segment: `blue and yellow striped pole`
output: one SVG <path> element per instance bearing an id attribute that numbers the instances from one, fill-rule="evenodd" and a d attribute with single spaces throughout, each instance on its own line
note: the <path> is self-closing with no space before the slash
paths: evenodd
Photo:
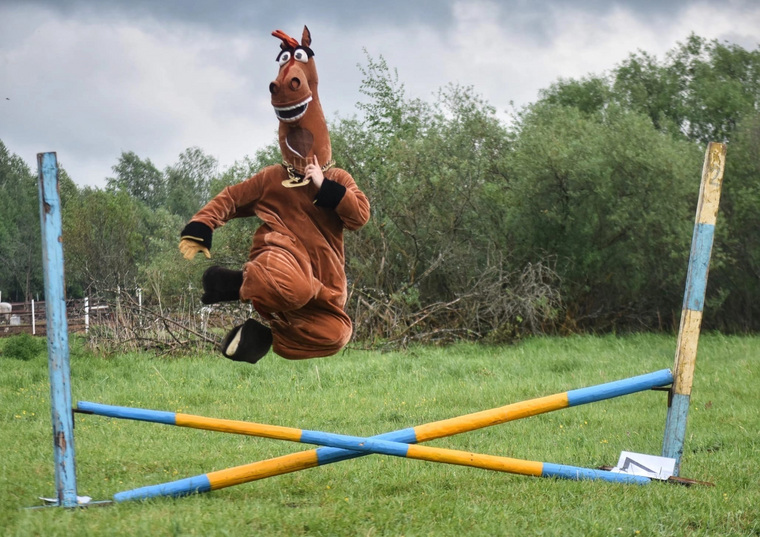
<path id="1" fill-rule="evenodd" d="M 662 453 L 663 456 L 676 459 L 675 475 L 679 475 L 681 458 L 683 450 L 692 385 L 710 261 L 726 157 L 726 144 L 710 143 L 707 148 L 704 163 L 687 275 L 685 291 L 674 366 L 674 380 L 670 393 Z"/>
<path id="2" fill-rule="evenodd" d="M 241 421 L 218 419 L 186 414 L 98 404 L 87 402 L 79 402 L 78 411 L 107 416 L 168 424 L 185 427 L 234 433 L 325 446 L 367 454 L 371 453 L 464 466 L 538 477 L 553 477 L 569 479 L 594 479 L 615 482 L 644 484 L 650 482 L 648 478 L 580 467 L 559 465 L 448 449 L 417 445 L 376 438 L 368 438 Z"/>
<path id="3" fill-rule="evenodd" d="M 674 380 L 668 369 L 648 374 L 512 404 L 501 407 L 379 435 L 362 441 L 386 440 L 395 443 L 414 444 L 561 409 L 616 397 L 670 384 Z M 219 489 L 234 485 L 323 465 L 364 455 L 362 451 L 330 447 L 323 447 L 180 480 L 118 493 L 113 498 L 118 501 L 164 496 L 176 496 Z M 585 472 L 599 472 L 594 470 L 528 461 L 514 463 L 513 469 L 522 469 L 532 475 L 588 479 L 595 478 Z M 175 413 L 162 413 L 149 421 L 188 426 L 204 426 L 199 428 L 211 428 L 209 418 L 190 417 L 182 414 L 178 421 Z M 218 430 L 230 432 L 231 420 L 215 420 L 219 426 Z M 96 410 L 92 403 L 79 403 L 78 411 Z M 287 432 L 295 442 L 296 436 L 300 436 L 300 429 Z M 421 451 L 411 450 L 412 454 L 419 455 Z M 124 417 L 114 412 L 111 417 Z M 128 416 L 132 419 L 144 419 L 136 416 Z"/>

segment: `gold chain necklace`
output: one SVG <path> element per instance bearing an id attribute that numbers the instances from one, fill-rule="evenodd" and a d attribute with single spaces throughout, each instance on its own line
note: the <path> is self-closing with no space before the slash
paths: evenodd
<path id="1" fill-rule="evenodd" d="M 283 160 L 282 165 L 285 169 L 289 178 L 281 182 L 287 188 L 292 188 L 304 186 L 310 183 L 311 179 L 306 179 L 303 175 L 299 174 L 294 167 L 289 163 Z M 335 165 L 335 160 L 331 160 L 320 168 L 323 173 Z"/>

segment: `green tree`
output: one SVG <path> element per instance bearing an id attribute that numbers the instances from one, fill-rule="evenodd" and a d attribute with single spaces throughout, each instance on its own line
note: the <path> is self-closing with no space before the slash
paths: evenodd
<path id="1" fill-rule="evenodd" d="M 729 144 L 726 159 L 726 167 L 716 228 L 716 235 L 708 284 L 704 323 L 706 327 L 733 330 L 757 330 L 760 326 L 760 232 L 760 141 L 760 112 L 747 117 L 738 125 L 731 144 Z"/>
<path id="2" fill-rule="evenodd" d="M 3 292 L 3 299 L 28 301 L 43 292 L 43 286 L 40 223 L 37 178 L 19 156 L 10 153 L 4 144 L 0 141 L 0 288 Z"/>
<path id="3" fill-rule="evenodd" d="M 396 137 L 411 134 L 424 123 L 429 114 L 428 105 L 419 99 L 411 100 L 406 97 L 405 88 L 403 84 L 399 82 L 397 71 L 389 68 L 385 59 L 381 56 L 376 60 L 365 51 L 367 66 L 358 66 L 364 78 L 359 89 L 369 100 L 357 103 L 357 108 L 364 113 L 364 123 L 369 133 L 375 135 L 377 141 L 390 140 Z"/>
<path id="4" fill-rule="evenodd" d="M 760 197 L 757 192 L 758 176 L 757 166 L 760 138 L 757 134 L 757 112 L 760 108 L 760 48 L 749 51 L 735 44 L 718 42 L 691 35 L 684 43 L 680 43 L 660 60 L 644 52 L 633 53 L 607 76 L 558 82 L 542 93 L 542 102 L 574 107 L 590 118 L 609 107 L 618 106 L 648 116 L 657 130 L 671 136 L 705 144 L 710 141 L 728 141 L 727 164 L 708 289 L 704 326 L 725 329 L 757 329 L 759 322 L 756 307 L 759 298 L 757 260 L 760 254 L 754 240 L 758 222 L 755 215 L 760 213 Z"/>
<path id="5" fill-rule="evenodd" d="M 137 263 L 144 251 L 139 218 L 140 205 L 125 192 L 121 191 L 116 192 L 87 188 L 75 199 L 70 200 L 63 211 L 63 230 L 67 285 L 78 287 L 91 293 L 109 291 L 121 287 L 134 285 L 137 272 Z"/>
<path id="6" fill-rule="evenodd" d="M 511 263 L 504 233 L 505 193 L 510 180 L 505 160 L 513 138 L 496 115 L 496 111 L 471 88 L 452 85 L 443 88 L 431 104 L 407 98 L 387 64 L 371 61 L 362 86 L 370 101 L 361 104 L 365 117 L 343 119 L 332 126 L 333 151 L 338 165 L 349 171 L 372 202 L 371 221 L 358 233 L 346 235 L 348 274 L 354 287 L 357 312 L 373 307 L 389 314 L 359 322 L 359 326 L 384 325 L 378 332 L 402 338 L 416 332 L 447 334 L 486 335 L 517 319 L 516 311 L 540 310 L 534 290 L 544 293 L 547 281 L 536 281 L 534 288 L 509 286 L 511 276 L 525 268 Z M 556 296 L 544 295 L 543 321 L 551 315 Z M 365 299 L 374 306 L 362 305 Z M 395 319 L 386 324 L 384 318 Z"/>
<path id="7" fill-rule="evenodd" d="M 561 79 L 548 88 L 539 92 L 543 101 L 550 104 L 573 107 L 577 108 L 585 114 L 593 114 L 603 109 L 613 98 L 609 80 L 605 77 L 595 76 L 588 76 L 579 80 L 571 79 Z"/>
<path id="8" fill-rule="evenodd" d="M 625 108 L 648 116 L 657 130 L 675 135 L 681 133 L 686 134 L 688 119 L 687 101 L 686 97 L 689 93 L 689 82 L 682 72 L 670 62 L 660 62 L 654 57 L 644 52 L 632 55 L 614 70 L 613 88 L 608 92 L 611 98 Z"/>
<path id="9" fill-rule="evenodd" d="M 146 301 L 169 303 L 174 303 L 187 292 L 189 285 L 199 289 L 202 272 L 209 264 L 185 261 L 178 250 L 179 232 L 185 224 L 180 216 L 172 214 L 164 208 L 154 211 L 147 211 L 143 208 L 139 212 L 141 223 L 142 254 L 137 264 L 137 279 L 144 292 L 143 297 Z M 217 263 L 216 251 L 214 253 L 213 263 Z"/>
<path id="10" fill-rule="evenodd" d="M 540 104 L 534 106 L 523 116 L 514 152 L 510 155 L 509 169 L 512 177 L 505 211 L 511 250 L 518 262 L 524 263 L 541 256 L 556 257 L 570 327 L 656 326 L 661 322 L 670 325 L 672 311 L 679 311 L 699 176 L 700 152 L 693 144 L 676 140 L 655 130 L 648 117 L 611 106 L 589 118 L 576 108 Z"/>
<path id="11" fill-rule="evenodd" d="M 576 107 L 585 113 L 596 113 L 613 102 L 627 109 L 647 115 L 658 130 L 703 143 L 730 140 L 743 118 L 756 112 L 760 107 L 760 47 L 750 52 L 738 45 L 710 40 L 691 34 L 687 40 L 670 50 L 662 61 L 643 51 L 632 54 L 608 75 L 587 77 L 580 80 L 560 80 L 541 93 L 542 101 Z"/>
<path id="12" fill-rule="evenodd" d="M 736 44 L 720 43 L 716 40 L 710 41 L 692 34 L 688 40 L 669 55 L 666 65 L 669 71 L 679 78 L 684 85 L 683 98 L 686 119 L 681 123 L 681 129 L 691 139 L 706 143 L 712 141 L 722 142 L 731 140 L 739 124 L 745 116 L 755 113 L 760 107 L 760 47 L 750 52 Z"/>
<path id="13" fill-rule="evenodd" d="M 210 184 L 217 173 L 217 160 L 213 157 L 204 153 L 200 148 L 195 147 L 187 149 L 179 155 L 178 162 L 165 170 L 167 195 L 166 206 L 169 211 L 187 220 L 210 199 L 209 190 Z"/>
<path id="14" fill-rule="evenodd" d="M 20 157 L 9 152 L 4 144 L 0 141 L 0 289 L 8 300 L 28 301 L 44 294 L 44 277 L 42 263 L 38 177 L 29 168 Z M 58 186 L 62 207 L 78 195 L 78 189 L 65 170 L 59 164 L 58 177 Z"/>
<path id="15" fill-rule="evenodd" d="M 107 179 L 107 189 L 112 190 L 118 190 L 123 191 L 152 209 L 156 209 L 166 204 L 167 192 L 165 180 L 163 175 L 149 159 L 142 160 L 133 151 L 122 152 L 117 164 L 112 167 L 115 177 Z"/>

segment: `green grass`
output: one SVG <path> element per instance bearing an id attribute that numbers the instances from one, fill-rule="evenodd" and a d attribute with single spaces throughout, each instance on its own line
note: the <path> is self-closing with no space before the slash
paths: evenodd
<path id="1" fill-rule="evenodd" d="M 684 487 L 660 483 L 642 486 L 540 479 L 383 456 L 370 456 L 179 499 L 164 498 L 81 510 L 24 510 L 39 503 L 37 497 L 54 494 L 47 362 L 43 353 L 25 362 L 0 353 L 0 530 L 8 536 L 167 535 L 453 535 L 760 535 L 760 417 L 757 392 L 760 379 L 760 337 L 731 337 L 706 333 L 701 339 L 681 475 L 714 483 L 714 487 Z M 492 347 L 464 344 L 448 348 L 419 348 L 396 353 L 349 351 L 328 359 L 289 362 L 270 355 L 254 366 L 233 363 L 216 356 L 161 358 L 139 353 L 99 359 L 74 346 L 71 359 L 73 399 L 253 421 L 355 435 L 371 435 L 671 367 L 676 338 L 657 334 L 621 337 L 537 338 L 512 346 Z M 310 448 L 285 442 L 77 414 L 75 430 L 78 494 L 109 500 L 115 492 L 201 474 Z M 666 393 L 652 391 L 530 418 L 431 442 L 435 446 L 587 467 L 615 464 L 621 450 L 660 454 L 666 411 Z"/>

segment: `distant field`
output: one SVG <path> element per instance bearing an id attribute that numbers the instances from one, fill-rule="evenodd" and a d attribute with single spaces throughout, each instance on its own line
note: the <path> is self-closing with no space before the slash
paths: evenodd
<path id="1" fill-rule="evenodd" d="M 685 487 L 661 483 L 639 486 L 533 478 L 462 467 L 373 455 L 179 499 L 165 498 L 83 510 L 24 510 L 54 493 L 47 362 L 44 352 L 27 361 L 0 354 L 0 533 L 10 536 L 153 535 L 432 535 L 436 536 L 507 535 L 760 535 L 760 337 L 731 337 L 708 333 L 701 337 L 681 475 L 716 484 L 712 487 Z M 331 358 L 290 363 L 271 354 L 254 366 L 232 363 L 215 355 L 163 358 L 139 353 L 102 358 L 89 355 L 73 340 L 72 385 L 74 399 L 367 436 L 671 367 L 676 336 L 639 335 L 621 337 L 534 338 L 513 346 L 490 347 L 466 344 L 445 348 L 424 347 L 388 354 L 351 350 Z M 77 414 L 75 430 L 78 492 L 101 501 L 120 491 L 202 474 L 311 448 L 293 443 Z M 568 409 L 430 442 L 434 446 L 541 461 L 591 467 L 616 464 L 620 450 L 660 454 L 665 421 L 667 393 L 651 391 Z"/>

